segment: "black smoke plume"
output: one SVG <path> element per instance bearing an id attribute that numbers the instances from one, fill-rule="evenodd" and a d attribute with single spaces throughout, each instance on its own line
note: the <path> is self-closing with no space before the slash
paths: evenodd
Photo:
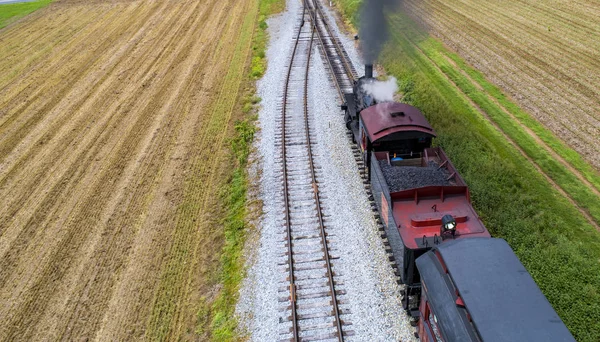
<path id="1" fill-rule="evenodd" d="M 397 4 L 399 0 L 363 0 L 361 6 L 360 13 L 359 36 L 361 50 L 365 64 L 373 64 L 378 57 L 384 45 L 388 38 L 388 32 L 386 19 L 384 15 L 385 11 L 392 10 L 393 5 Z"/>

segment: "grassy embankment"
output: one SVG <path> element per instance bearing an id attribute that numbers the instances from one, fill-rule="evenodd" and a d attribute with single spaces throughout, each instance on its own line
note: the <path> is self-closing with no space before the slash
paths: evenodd
<path id="1" fill-rule="evenodd" d="M 246 166 L 255 131 L 256 105 L 260 102 L 260 98 L 256 97 L 254 83 L 263 76 L 266 69 L 265 51 L 268 43 L 267 25 L 266 20 L 268 16 L 283 11 L 286 2 L 282 0 L 258 0 L 259 13 L 254 32 L 251 61 L 246 69 L 246 75 L 243 83 L 244 93 L 240 95 L 236 110 L 240 118 L 235 125 L 235 136 L 231 142 L 231 149 L 232 153 L 231 164 L 236 166 L 231 171 L 230 180 L 221 191 L 222 200 L 226 208 L 223 224 L 226 239 L 221 258 L 221 267 L 218 274 L 219 281 L 222 285 L 221 291 L 212 303 L 207 302 L 205 297 L 197 316 L 197 334 L 218 341 L 235 340 L 239 338 L 236 332 L 237 323 L 234 317 L 235 306 L 238 298 L 238 290 L 244 275 L 244 261 L 242 254 L 247 226 L 247 203 L 246 199 L 248 184 Z"/>
<path id="2" fill-rule="evenodd" d="M 579 341 L 600 341 L 600 266 L 600 235 L 578 210 L 576 205 L 586 210 L 596 223 L 600 219 L 599 202 L 597 196 L 523 130 L 522 125 L 528 127 L 555 152 L 581 173 L 594 187 L 598 187 L 597 173 L 574 152 L 508 99 L 479 73 L 433 38 L 418 30 L 410 18 L 398 13 L 389 16 L 391 39 L 379 60 L 387 71 L 397 77 L 406 101 L 422 109 L 438 133 L 436 143 L 444 148 L 469 185 L 475 207 L 484 222 L 493 235 L 507 240 L 570 330 Z M 359 0 L 337 0 L 342 12 L 355 24 Z M 573 199 L 575 206 L 558 192 L 547 179 L 539 173 L 534 164 L 538 167 Z M 506 114 L 505 110 L 513 114 L 515 119 Z"/>
<path id="3" fill-rule="evenodd" d="M 7 4 L 0 4 L 0 29 L 17 20 L 36 10 L 46 6 L 53 1 L 51 0 L 37 0 L 39 1 L 21 3 Z"/>

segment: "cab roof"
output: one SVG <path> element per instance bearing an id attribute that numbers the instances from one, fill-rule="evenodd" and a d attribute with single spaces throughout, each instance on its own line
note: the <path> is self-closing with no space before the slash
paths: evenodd
<path id="1" fill-rule="evenodd" d="M 384 102 L 369 107 L 361 111 L 360 116 L 372 143 L 384 137 L 397 132 L 420 132 L 428 135 L 432 137 L 436 136 L 434 131 L 420 110 L 408 104 L 393 102 Z"/>
<path id="2" fill-rule="evenodd" d="M 428 300 L 444 334 L 448 336 L 448 341 L 470 341 L 469 324 L 461 323 L 460 309 L 462 304 L 457 304 L 461 298 L 470 316 L 475 330 L 484 342 L 499 341 L 575 341 L 568 330 L 505 240 L 493 238 L 472 238 L 451 241 L 443 243 L 417 259 L 416 263 L 421 275 L 421 279 L 427 289 Z M 436 256 L 436 250 L 443 262 Z"/>

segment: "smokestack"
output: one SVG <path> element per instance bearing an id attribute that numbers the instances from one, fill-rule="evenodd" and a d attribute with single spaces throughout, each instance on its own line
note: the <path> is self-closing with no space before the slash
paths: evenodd
<path id="1" fill-rule="evenodd" d="M 373 65 L 371 64 L 366 64 L 365 67 L 365 77 L 369 78 L 373 78 Z"/>

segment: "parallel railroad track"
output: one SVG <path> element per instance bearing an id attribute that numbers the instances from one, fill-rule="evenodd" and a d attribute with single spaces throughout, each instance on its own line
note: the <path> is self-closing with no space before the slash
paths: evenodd
<path id="1" fill-rule="evenodd" d="M 354 80 L 358 78 L 358 74 L 353 66 L 347 53 L 337 36 L 328 23 L 328 19 L 323 10 L 319 0 L 306 0 L 305 6 L 308 6 L 308 12 L 312 21 L 316 23 L 316 32 L 320 45 L 328 67 L 334 78 L 334 84 L 342 101 L 345 93 L 352 93 Z"/>
<path id="2" fill-rule="evenodd" d="M 336 290 L 335 286 L 342 283 L 335 280 L 331 262 L 330 248 L 323 218 L 319 188 L 319 167 L 315 165 L 313 150 L 316 143 L 311 137 L 310 112 L 308 102 L 308 89 L 310 62 L 313 46 L 318 29 L 313 24 L 314 15 L 306 15 L 311 9 L 306 0 L 287 73 L 284 89 L 281 122 L 281 157 L 283 185 L 283 200 L 285 208 L 285 233 L 287 278 L 289 294 L 283 301 L 288 303 L 280 320 L 288 330 L 281 332 L 280 336 L 282 340 L 302 341 L 343 341 L 345 336 L 352 335 L 353 331 L 343 331 L 344 327 L 351 324 L 340 319 L 342 313 L 337 296 L 345 294 L 343 290 Z"/>

